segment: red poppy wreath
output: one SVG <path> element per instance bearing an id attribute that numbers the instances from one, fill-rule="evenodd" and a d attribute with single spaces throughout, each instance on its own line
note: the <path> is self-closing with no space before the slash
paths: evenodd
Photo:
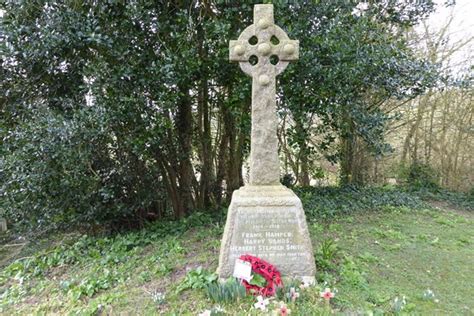
<path id="1" fill-rule="evenodd" d="M 250 262 L 252 267 L 253 277 L 251 281 L 242 280 L 242 285 L 246 288 L 247 292 L 254 295 L 271 296 L 275 295 L 277 287 L 282 287 L 283 285 L 281 278 L 280 272 L 272 265 L 265 261 L 257 257 L 249 255 L 242 255 L 240 259 L 247 262 Z M 254 282 L 252 281 L 263 278 L 266 284 L 259 284 L 259 282 Z"/>

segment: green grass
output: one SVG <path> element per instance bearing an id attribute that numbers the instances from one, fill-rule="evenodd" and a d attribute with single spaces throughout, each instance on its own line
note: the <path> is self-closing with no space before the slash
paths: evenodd
<path id="1" fill-rule="evenodd" d="M 391 305 L 396 297 L 407 297 L 405 311 L 426 315 L 439 314 L 469 314 L 474 312 L 474 276 L 472 268 L 474 260 L 474 214 L 458 214 L 450 211 L 434 210 L 413 210 L 401 208 L 387 211 L 368 214 L 361 214 L 350 218 L 335 220 L 340 226 L 333 230 L 327 228 L 323 230 L 322 237 L 336 239 L 341 253 L 349 263 L 343 259 L 342 266 L 349 265 L 349 272 L 340 276 L 336 283 L 340 290 L 337 301 L 344 310 L 354 310 L 359 311 L 372 310 L 386 313 L 392 311 Z M 434 292 L 435 298 L 431 300 L 424 299 L 423 295 L 428 289 Z"/>
<path id="2" fill-rule="evenodd" d="M 474 213 L 461 208 L 451 209 L 447 204 L 440 208 L 429 207 L 419 199 L 406 193 L 386 191 L 382 194 L 375 192 L 342 192 L 337 203 L 332 200 L 338 194 L 330 190 L 326 197 L 306 192 L 301 194 L 308 216 L 308 223 L 318 267 L 317 286 L 304 290 L 295 304 L 289 303 L 293 315 L 316 315 L 329 314 L 329 310 L 319 297 L 319 289 L 326 287 L 337 288 L 336 298 L 331 302 L 331 310 L 341 314 L 392 314 L 397 312 L 423 315 L 474 314 L 474 275 L 472 266 L 474 261 Z M 162 313 L 170 315 L 194 315 L 216 305 L 207 296 L 203 286 L 207 276 L 217 268 L 220 238 L 223 231 L 223 219 L 202 214 L 197 214 L 181 222 L 157 223 L 141 231 L 126 233 L 114 236 L 84 236 L 77 234 L 59 235 L 48 238 L 49 247 L 35 251 L 33 244 L 24 246 L 21 251 L 10 245 L 0 246 L 1 264 L 3 268 L 0 272 L 0 314 L 11 315 L 78 314 L 82 315 L 135 314 L 151 315 Z M 221 305 L 231 315 L 258 315 L 252 307 L 254 298 L 247 297 L 237 302 Z M 332 204 L 336 206 L 323 221 L 317 216 Z M 393 302 L 397 297 L 406 301 L 403 306 L 395 307 Z M 199 266 L 203 267 L 202 277 L 195 272 Z M 9 256 L 26 258 L 14 261 Z M 425 295 L 430 289 L 435 297 Z M 35 244 L 43 248 L 45 242 Z"/>

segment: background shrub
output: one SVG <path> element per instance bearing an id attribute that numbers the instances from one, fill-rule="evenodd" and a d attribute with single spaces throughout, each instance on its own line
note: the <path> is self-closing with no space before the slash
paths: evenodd
<path id="1" fill-rule="evenodd" d="M 114 148 L 114 135 L 107 129 L 105 112 L 98 107 L 76 110 L 68 116 L 45 109 L 35 111 L 29 118 L 5 134 L 0 163 L 0 175 L 4 181 L 0 182 L 0 206 L 11 223 L 18 228 L 40 231 L 56 228 L 62 228 L 79 223 L 83 225 L 91 225 L 107 222 L 115 222 L 127 218 L 135 220 L 148 214 L 137 214 L 136 210 L 145 209 L 160 201 L 159 185 L 153 191 L 144 186 L 130 186 L 130 176 L 138 177 L 142 175 L 130 173 L 133 167 L 131 159 L 116 159 Z M 154 183 L 153 179 L 146 179 L 146 172 L 142 183 Z"/>
<path id="2" fill-rule="evenodd" d="M 436 171 L 430 166 L 426 164 L 415 162 L 410 167 L 408 171 L 407 180 L 408 185 L 416 187 L 437 188 L 439 187 L 439 176 Z"/>

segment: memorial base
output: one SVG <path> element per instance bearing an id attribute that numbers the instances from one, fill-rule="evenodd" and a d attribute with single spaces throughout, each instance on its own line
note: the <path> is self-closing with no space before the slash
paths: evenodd
<path id="1" fill-rule="evenodd" d="M 283 277 L 300 279 L 305 282 L 314 282 L 315 268 L 313 253 L 306 222 L 305 216 L 300 199 L 289 189 L 281 185 L 271 186 L 255 186 L 247 185 L 234 192 L 227 216 L 227 220 L 221 245 L 218 272 L 220 280 L 232 277 L 235 260 L 244 254 L 249 254 L 267 261 L 278 269 Z"/>

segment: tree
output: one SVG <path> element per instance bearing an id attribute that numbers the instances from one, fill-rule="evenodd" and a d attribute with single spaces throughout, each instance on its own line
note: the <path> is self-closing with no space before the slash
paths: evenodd
<path id="1" fill-rule="evenodd" d="M 299 63 L 282 76 L 284 105 L 289 107 L 293 115 L 294 123 L 288 131 L 288 139 L 299 148 L 301 154 L 297 155 L 301 170 L 309 170 L 308 163 L 310 137 L 315 134 L 298 132 L 298 137 L 294 137 L 295 131 L 304 126 L 312 126 L 315 113 L 321 127 L 319 131 L 319 145 L 310 148 L 325 153 L 330 145 L 339 140 L 339 147 L 336 156 L 326 156 L 332 161 L 339 161 L 341 166 L 341 183 L 346 184 L 363 184 L 362 168 L 356 163 L 361 152 L 369 151 L 376 156 L 385 153 L 391 149 L 384 141 L 384 132 L 392 116 L 384 111 L 383 105 L 386 101 L 394 99 L 402 100 L 413 97 L 421 93 L 434 82 L 435 73 L 431 63 L 416 56 L 406 40 L 403 31 L 415 24 L 433 10 L 433 3 L 429 1 L 420 2 L 416 5 L 409 5 L 401 1 L 385 2 L 372 2 L 365 7 L 359 5 L 355 2 L 323 2 L 313 6 L 306 3 L 291 5 L 290 11 L 283 14 L 286 18 L 284 24 L 292 25 L 291 36 L 300 39 L 301 55 Z"/>
<path id="2" fill-rule="evenodd" d="M 145 219 L 167 216 L 182 217 L 197 209 L 211 211 L 229 201 L 232 192 L 244 183 L 243 166 L 249 152 L 250 118 L 250 80 L 234 65 L 228 62 L 228 41 L 236 37 L 251 22 L 253 5 L 202 1 L 192 3 L 154 1 L 122 2 L 114 1 L 91 3 L 80 1 L 56 2 L 44 1 L 8 1 L 1 4 L 5 13 L 2 21 L 4 45 L 1 133 L 4 144 L 0 164 L 2 196 L 1 205 L 11 220 L 35 226 L 38 221 L 63 225 L 69 222 L 102 222 L 142 224 Z M 372 2 L 366 12 L 357 17 L 352 13 L 358 3 L 343 1 L 317 3 L 307 1 L 276 8 L 278 24 L 288 27 L 290 37 L 300 39 L 302 50 L 300 63 L 289 67 L 281 78 L 279 107 L 288 117 L 287 122 L 296 126 L 292 135 L 287 128 L 280 136 L 289 149 L 286 154 L 296 153 L 294 168 L 300 184 L 308 185 L 313 163 L 321 151 L 338 141 L 343 144 L 337 155 L 345 165 L 343 178 L 348 183 L 357 169 L 352 165 L 354 140 L 361 139 L 375 152 L 383 152 L 383 129 L 388 118 L 380 109 L 379 103 L 391 97 L 404 97 L 422 91 L 425 85 L 426 64 L 412 56 L 399 33 L 399 29 L 411 25 L 431 10 L 431 1 L 409 6 L 399 2 Z M 319 142 L 307 141 L 316 135 L 321 138 Z M 319 126 L 314 128 L 316 118 Z"/>
<path id="3" fill-rule="evenodd" d="M 402 170 L 422 168 L 429 171 L 436 180 L 436 184 L 458 190 L 468 190 L 472 185 L 472 135 L 469 131 L 469 127 L 472 123 L 472 76 L 470 72 L 472 65 L 472 55 L 463 56 L 458 53 L 473 43 L 473 37 L 464 37 L 456 40 L 452 38 L 452 24 L 454 20 L 453 9 L 445 21 L 439 28 L 433 28 L 424 22 L 419 29 L 410 33 L 411 39 L 420 55 L 427 56 L 431 62 L 439 65 L 441 76 L 436 85 L 429 89 L 426 93 L 407 103 L 398 110 L 404 114 L 401 119 L 390 127 L 391 139 L 395 133 L 402 136 L 400 154 L 394 157 Z"/>

